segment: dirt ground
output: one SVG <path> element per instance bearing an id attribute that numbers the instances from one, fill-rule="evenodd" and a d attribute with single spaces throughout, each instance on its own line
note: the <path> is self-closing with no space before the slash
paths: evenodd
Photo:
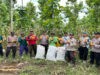
<path id="1" fill-rule="evenodd" d="M 0 75 L 18 75 L 18 73 L 23 67 L 24 66 L 28 64 L 25 62 L 24 63 L 22 62 L 15 61 L 11 62 L 5 61 L 1 63 L 0 64 Z"/>

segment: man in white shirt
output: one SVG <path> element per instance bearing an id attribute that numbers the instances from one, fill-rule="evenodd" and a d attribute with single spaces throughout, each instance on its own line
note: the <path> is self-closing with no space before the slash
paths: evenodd
<path id="1" fill-rule="evenodd" d="M 95 59 L 96 61 L 96 67 L 100 67 L 100 33 L 98 31 L 97 33 L 96 31 L 95 36 L 91 41 L 90 45 L 92 49 L 91 50 L 90 59 L 90 63 L 93 64 Z"/>
<path id="2" fill-rule="evenodd" d="M 80 47 L 79 47 L 78 51 L 79 49 L 79 58 L 84 61 L 86 61 L 88 56 L 88 52 L 89 44 L 90 40 L 87 33 L 84 32 L 82 36 L 81 38 L 80 36 L 79 43 Z"/>
<path id="3" fill-rule="evenodd" d="M 68 57 L 68 61 L 75 65 L 75 59 L 77 58 L 75 58 L 77 47 L 76 49 L 77 45 L 77 42 L 75 38 L 74 39 L 74 34 L 70 34 L 70 38 L 67 40 L 66 45 L 66 49 L 67 51 L 65 57 L 66 55 L 66 60 Z"/>

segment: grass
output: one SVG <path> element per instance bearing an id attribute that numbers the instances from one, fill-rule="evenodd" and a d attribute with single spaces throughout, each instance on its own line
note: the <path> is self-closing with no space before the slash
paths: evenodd
<path id="1" fill-rule="evenodd" d="M 82 61 L 77 60 L 76 66 L 74 68 L 70 63 L 64 62 L 57 62 L 59 61 L 55 62 L 46 60 L 42 60 L 36 59 L 38 60 L 34 59 L 30 59 L 29 56 L 24 56 L 24 57 L 22 60 L 20 57 L 16 57 L 15 63 L 16 62 L 28 62 L 28 65 L 25 65 L 18 73 L 18 75 L 100 75 L 100 69 L 97 68 L 93 65 L 88 64 L 90 63 L 82 63 Z M 10 57 L 9 57 L 6 62 L 9 63 L 13 62 L 14 60 Z M 5 60 L 5 58 L 1 58 L 0 56 L 0 63 L 4 62 Z"/>
<path id="2" fill-rule="evenodd" d="M 29 65 L 25 67 L 23 67 L 25 68 L 21 70 L 20 75 L 100 75 L 99 73 L 100 73 L 98 69 L 96 68 L 94 67 L 96 66 L 85 65 L 87 64 L 79 63 L 75 66 L 77 67 L 74 67 L 70 64 L 63 62 L 55 62 L 40 60 L 36 60 L 34 61 L 35 60 L 31 61 L 30 65 Z"/>

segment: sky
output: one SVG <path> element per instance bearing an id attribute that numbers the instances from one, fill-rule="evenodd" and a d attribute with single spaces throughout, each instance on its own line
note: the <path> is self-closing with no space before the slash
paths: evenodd
<path id="1" fill-rule="evenodd" d="M 38 0 L 23 0 L 23 6 L 26 6 L 27 3 L 31 1 L 32 2 L 35 4 L 36 7 L 38 5 L 38 1 L 37 3 Z M 17 0 L 17 5 L 20 6 L 22 5 L 22 0 Z"/>
<path id="2" fill-rule="evenodd" d="M 39 0 L 23 0 L 23 6 L 26 6 L 27 3 L 31 1 L 32 2 L 33 2 L 37 9 L 36 8 L 37 13 L 39 11 L 38 6 L 38 2 L 37 1 Z M 62 0 L 58 3 L 62 6 L 66 6 L 66 4 L 67 0 Z M 85 13 L 83 13 L 79 12 L 79 19 L 82 19 L 85 15 L 86 17 Z M 17 0 L 17 2 L 16 6 L 21 6 L 22 4 L 22 0 Z M 85 8 L 87 6 L 85 2 L 85 0 L 77 0 L 78 3 L 82 1 L 83 1 L 83 4 Z"/>
<path id="3" fill-rule="evenodd" d="M 26 6 L 27 2 L 31 2 L 30 1 L 34 2 L 34 3 L 37 7 L 38 3 L 37 1 L 39 0 L 23 0 L 23 5 Z M 66 6 L 66 4 L 67 0 L 61 0 L 60 3 L 61 6 Z M 83 5 L 85 6 L 86 5 L 85 0 L 77 0 L 78 3 L 82 1 L 83 1 Z M 17 0 L 17 5 L 19 5 L 20 6 L 22 2 L 22 0 Z"/>

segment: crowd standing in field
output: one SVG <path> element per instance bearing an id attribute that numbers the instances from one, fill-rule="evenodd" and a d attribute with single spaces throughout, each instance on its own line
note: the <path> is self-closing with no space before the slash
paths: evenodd
<path id="1" fill-rule="evenodd" d="M 58 58 L 59 57 L 59 53 L 62 52 L 63 57 L 59 58 L 61 59 L 64 58 L 64 60 L 69 62 L 74 65 L 75 65 L 76 61 L 76 55 L 78 54 L 80 61 L 81 59 L 84 63 L 87 62 L 89 52 L 89 48 L 91 50 L 90 53 L 90 64 L 92 64 L 96 63 L 96 67 L 100 67 L 100 32 L 98 32 L 94 33 L 94 36 L 91 40 L 88 35 L 88 34 L 84 32 L 79 38 L 80 39 L 76 39 L 74 35 L 75 34 L 72 34 L 64 33 L 64 36 L 61 35 L 63 34 L 59 34 L 57 37 L 54 32 L 49 36 L 44 32 L 39 36 L 41 37 L 37 37 L 34 33 L 33 30 L 30 30 L 30 32 L 28 36 L 25 36 L 25 35 L 22 31 L 19 37 L 16 36 L 14 32 L 11 32 L 9 36 L 7 38 L 7 47 L 5 55 L 7 59 L 11 51 L 12 53 L 12 57 L 14 58 L 16 57 L 17 47 L 18 45 L 19 49 L 19 55 L 22 59 L 24 51 L 26 55 L 30 54 L 30 58 L 31 58 L 35 57 L 38 51 L 37 52 L 38 47 L 37 45 L 37 41 L 39 41 L 40 46 L 43 46 L 40 49 L 41 52 L 41 49 L 45 49 L 44 52 L 45 50 L 44 57 L 45 59 L 48 58 L 46 59 L 50 58 L 50 54 L 51 55 Z M 3 38 L 4 37 L 0 36 L 0 55 L 3 57 L 4 56 L 2 44 L 3 42 Z M 55 50 L 55 53 L 51 53 L 51 54 L 48 52 L 53 51 Z M 56 51 L 58 50 L 59 52 L 57 53 Z M 43 47 L 45 48 L 42 48 Z"/>

